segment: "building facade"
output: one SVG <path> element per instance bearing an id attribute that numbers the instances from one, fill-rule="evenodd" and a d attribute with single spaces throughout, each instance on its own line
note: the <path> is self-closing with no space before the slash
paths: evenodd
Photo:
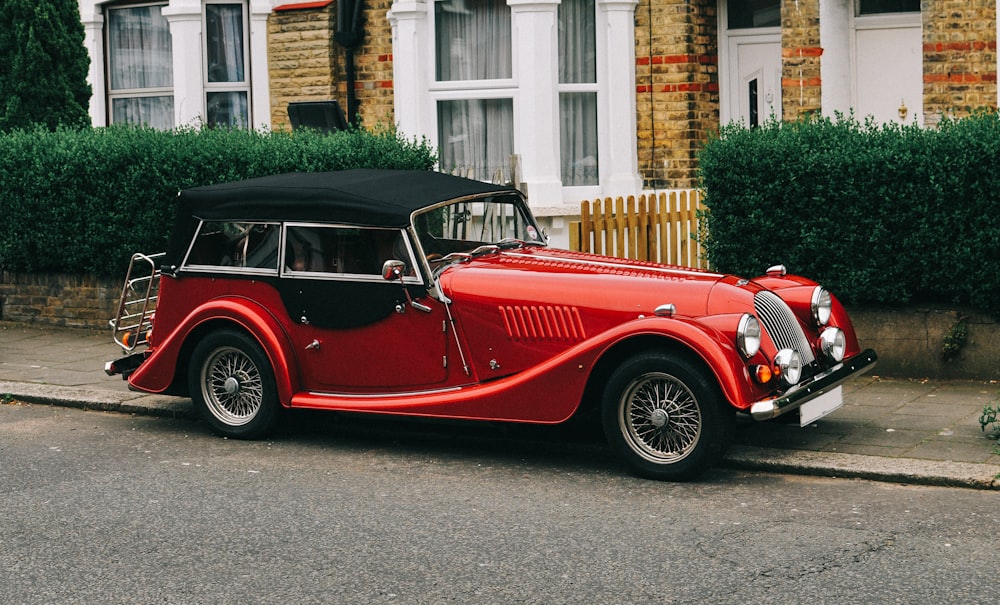
<path id="1" fill-rule="evenodd" d="M 697 151 L 720 125 L 734 121 L 754 126 L 771 119 L 793 119 L 806 114 L 853 113 L 860 118 L 932 125 L 945 116 L 962 116 L 981 108 L 997 108 L 996 0 L 360 0 L 347 13 L 333 0 L 294 2 L 275 0 L 79 0 L 91 58 L 93 124 L 146 123 L 159 127 L 214 125 L 279 129 L 289 127 L 288 103 L 336 99 L 366 126 L 396 126 L 404 136 L 425 138 L 438 149 L 441 169 L 485 180 L 517 180 L 558 241 L 564 217 L 577 214 L 580 200 L 637 193 L 644 188 L 685 188 L 697 185 Z"/>

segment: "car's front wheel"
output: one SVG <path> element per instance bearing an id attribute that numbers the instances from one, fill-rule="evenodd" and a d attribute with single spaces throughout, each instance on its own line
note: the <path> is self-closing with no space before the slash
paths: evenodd
<path id="1" fill-rule="evenodd" d="M 189 385 L 192 398 L 200 413 L 215 433 L 227 437 L 243 439 L 256 439 L 264 436 L 275 426 L 279 411 L 276 383 L 268 359 L 256 340 L 242 332 L 224 330 L 210 333 L 194 349 L 189 371 Z"/>
<path id="2" fill-rule="evenodd" d="M 609 442 L 638 475 L 661 480 L 685 480 L 693 478 L 718 462 L 730 441 L 734 424 L 734 412 L 723 399 L 719 388 L 706 372 L 685 359 L 658 352 L 652 352 L 629 358 L 611 375 L 604 391 L 602 414 L 604 430 Z"/>

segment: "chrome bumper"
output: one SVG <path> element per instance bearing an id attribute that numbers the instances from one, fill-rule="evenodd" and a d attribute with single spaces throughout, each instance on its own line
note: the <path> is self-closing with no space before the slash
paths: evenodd
<path id="1" fill-rule="evenodd" d="M 137 353 L 112 361 L 105 362 L 105 373 L 109 376 L 113 376 L 118 374 L 122 375 L 123 380 L 127 380 L 130 374 L 141 365 L 148 355 L 146 351 Z"/>
<path id="2" fill-rule="evenodd" d="M 868 349 L 815 376 L 808 382 L 797 385 L 779 397 L 755 402 L 750 408 L 750 414 L 753 419 L 759 421 L 768 420 L 797 409 L 803 404 L 827 392 L 850 379 L 863 374 L 875 366 L 878 358 L 874 350 Z"/>

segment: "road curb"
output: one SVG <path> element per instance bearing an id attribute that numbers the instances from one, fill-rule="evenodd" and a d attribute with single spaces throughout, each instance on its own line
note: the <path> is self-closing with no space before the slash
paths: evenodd
<path id="1" fill-rule="evenodd" d="M 1000 490 L 1000 465 L 885 457 L 841 453 L 734 446 L 726 455 L 724 465 L 733 468 L 818 476 L 863 479 L 884 482 L 970 488 L 984 490 Z"/>

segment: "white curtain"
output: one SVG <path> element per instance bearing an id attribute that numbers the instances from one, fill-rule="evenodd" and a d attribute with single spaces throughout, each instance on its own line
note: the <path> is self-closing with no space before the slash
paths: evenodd
<path id="1" fill-rule="evenodd" d="M 440 101 L 438 107 L 440 168 L 444 171 L 484 181 L 505 182 L 510 178 L 510 158 L 513 153 L 513 105 L 511 99 L 475 99 L 467 100 Z"/>
<path id="2" fill-rule="evenodd" d="M 512 78 L 511 29 L 511 14 L 505 0 L 440 0 L 435 3 L 436 47 L 436 72 L 438 81 L 504 79 Z"/>
<path id="3" fill-rule="evenodd" d="M 110 73 L 110 89 L 115 90 L 172 87 L 172 69 L 171 40 L 168 23 L 161 13 L 161 6 L 142 6 L 120 9 L 111 9 L 108 13 L 108 38 Z"/>
<path id="4" fill-rule="evenodd" d="M 206 4 L 207 73 L 209 82 L 243 82 L 245 78 L 243 10 L 242 4 Z"/>
<path id="5" fill-rule="evenodd" d="M 453 82 L 491 80 L 512 78 L 511 29 L 511 14 L 505 0 L 437 0 L 435 4 L 436 50 L 436 80 Z M 510 177 L 510 157 L 513 153 L 513 103 L 511 98 L 470 98 L 438 102 L 438 119 L 440 156 L 439 163 L 442 170 L 485 181 L 504 181 Z M 474 87 L 470 85 L 470 97 Z"/>
<path id="6" fill-rule="evenodd" d="M 173 128 L 173 96 L 147 96 L 140 97 L 113 98 L 111 101 L 112 115 L 111 123 L 118 124 L 145 125 L 156 129 L 167 130 Z"/>
<path id="7" fill-rule="evenodd" d="M 598 185 L 597 97 L 597 93 L 589 91 L 560 92 L 560 135 L 561 177 L 564 186 Z M 596 84 L 595 28 L 595 11 L 594 0 L 562 0 L 558 10 L 559 84 L 564 85 Z"/>

